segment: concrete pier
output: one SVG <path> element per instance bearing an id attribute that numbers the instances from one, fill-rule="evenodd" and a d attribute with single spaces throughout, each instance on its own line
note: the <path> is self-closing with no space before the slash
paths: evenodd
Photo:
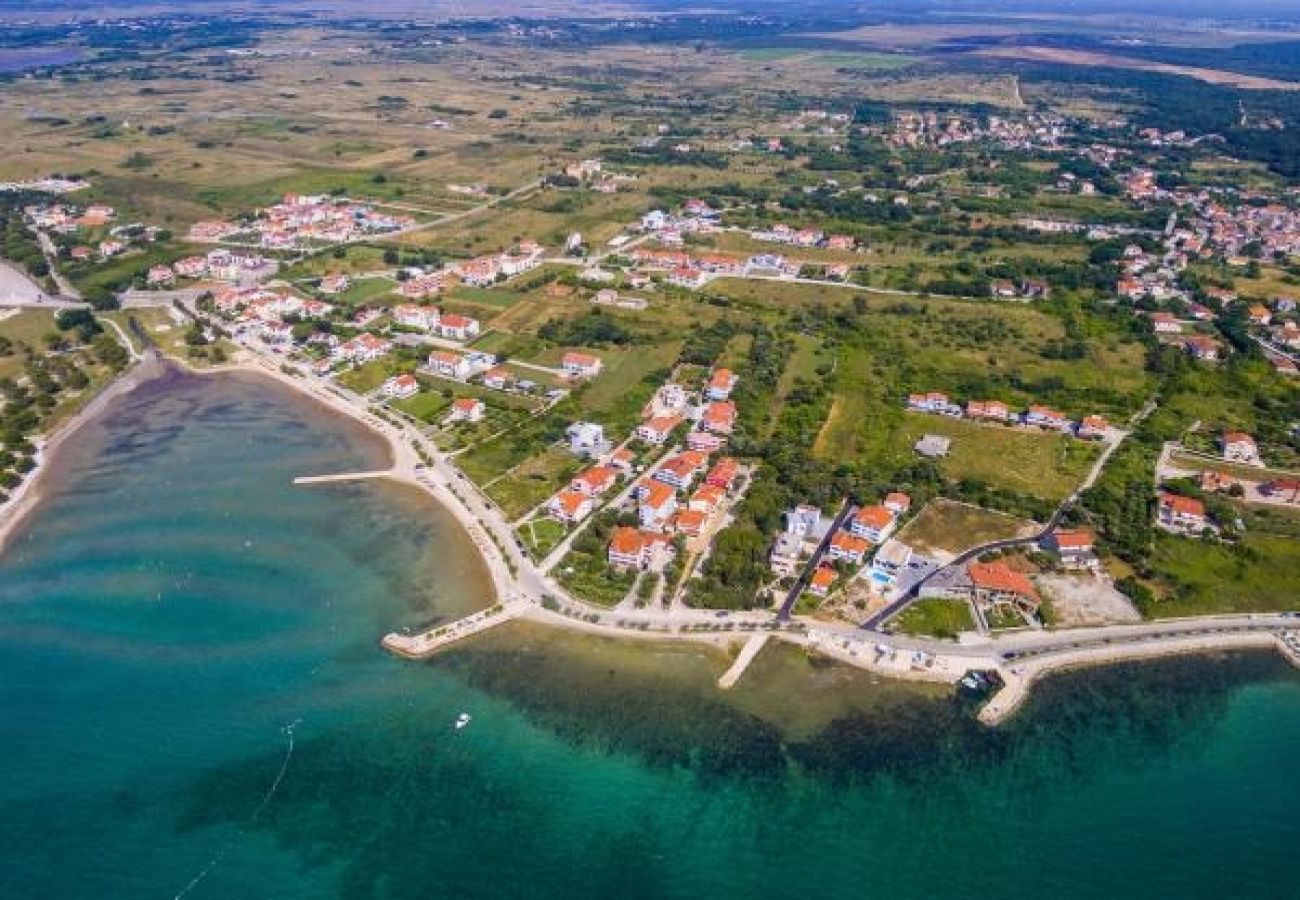
<path id="1" fill-rule="evenodd" d="M 718 686 L 722 689 L 729 689 L 735 685 L 748 667 L 767 643 L 771 636 L 769 632 L 754 633 L 743 646 L 732 666 L 718 679 Z"/>
<path id="2" fill-rule="evenodd" d="M 293 484 L 298 485 L 305 485 L 344 482 L 362 480 L 367 480 L 390 477 L 394 474 L 392 470 L 356 472 L 311 476 L 301 476 L 294 479 Z"/>
<path id="3" fill-rule="evenodd" d="M 413 659 L 425 658 L 452 644 L 514 619 L 526 610 L 526 605 L 517 603 L 510 606 L 499 604 L 491 608 L 455 621 L 412 635 L 393 633 L 387 634 L 381 643 L 384 648 L 398 655 Z"/>

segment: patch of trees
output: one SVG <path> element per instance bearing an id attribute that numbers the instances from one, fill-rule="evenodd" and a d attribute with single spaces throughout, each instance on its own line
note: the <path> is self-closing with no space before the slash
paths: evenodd
<path id="1" fill-rule="evenodd" d="M 554 344 L 598 347 L 627 345 L 634 342 L 634 335 L 620 323 L 600 310 L 591 310 L 574 319 L 553 319 L 544 324 L 537 332 L 541 338 Z"/>

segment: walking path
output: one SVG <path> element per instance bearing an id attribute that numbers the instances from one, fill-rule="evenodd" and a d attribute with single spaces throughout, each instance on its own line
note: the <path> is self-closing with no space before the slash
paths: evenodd
<path id="1" fill-rule="evenodd" d="M 1034 680 L 1059 669 L 1185 652 L 1283 646 L 1277 636 L 1300 627 L 1300 615 L 1286 614 L 1211 617 L 1058 631 L 1032 631 L 996 637 L 967 636 L 967 644 L 890 634 L 848 624 L 826 623 L 792 616 L 787 622 L 766 611 L 722 612 L 681 607 L 605 608 L 583 602 L 569 594 L 525 554 L 505 518 L 451 461 L 405 420 L 391 421 L 372 412 L 363 398 L 335 384 L 307 375 L 290 375 L 281 371 L 282 359 L 250 348 L 253 367 L 372 427 L 389 440 L 395 458 L 390 471 L 342 474 L 332 478 L 389 477 L 422 487 L 457 516 L 480 551 L 492 575 L 499 602 L 494 607 L 449 624 L 441 624 L 418 634 L 397 634 L 386 636 L 383 646 L 402 656 L 421 657 L 518 617 L 598 634 L 642 639 L 703 641 L 719 647 L 745 642 L 738 656 L 719 683 L 725 688 L 734 685 L 771 637 L 803 646 L 862 669 L 893 677 L 955 683 L 970 669 L 999 671 L 1006 685 L 981 719 L 994 726 L 1016 711 Z M 314 476 L 307 483 L 328 480 L 332 476 Z"/>

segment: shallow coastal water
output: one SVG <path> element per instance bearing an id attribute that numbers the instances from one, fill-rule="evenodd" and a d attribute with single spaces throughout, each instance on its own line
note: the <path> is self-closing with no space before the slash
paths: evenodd
<path id="1" fill-rule="evenodd" d="M 705 647 L 610 641 L 528 625 L 512 625 L 425 664 L 397 661 L 377 650 L 381 634 L 487 603 L 486 575 L 450 519 L 418 495 L 378 484 L 295 489 L 292 476 L 378 466 L 386 451 L 376 440 L 262 380 L 174 376 L 146 385 L 80 434 L 58 461 L 58 488 L 0 561 L 0 897 L 381 898 L 476 897 L 948 897 L 1295 897 L 1290 851 L 1299 837 L 1300 680 L 1272 655 L 1248 655 L 1115 668 L 1051 679 L 1008 729 L 985 731 L 944 691 L 877 681 L 784 647 L 767 650 L 732 694 L 712 687 L 727 662 Z M 461 710 L 475 717 L 462 732 L 451 725 Z"/>

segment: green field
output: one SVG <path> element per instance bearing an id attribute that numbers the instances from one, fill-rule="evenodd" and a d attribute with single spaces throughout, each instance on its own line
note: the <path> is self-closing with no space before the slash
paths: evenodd
<path id="1" fill-rule="evenodd" d="M 498 480 L 488 483 L 485 491 L 511 519 L 521 516 L 547 499 L 563 487 L 582 469 L 583 463 L 565 450 L 557 448 L 547 448 L 537 455 L 528 458 Z M 469 456 L 477 451 L 470 451 Z"/>
<path id="2" fill-rule="evenodd" d="M 945 552 L 955 554 L 979 544 L 1032 534 L 1037 527 L 1031 522 L 1001 513 L 940 498 L 932 501 L 898 533 L 898 539 L 921 553 Z"/>
<path id="3" fill-rule="evenodd" d="M 1212 543 L 1162 533 L 1157 534 L 1151 563 L 1166 591 L 1165 598 L 1143 605 L 1141 612 L 1149 618 L 1227 613 L 1284 611 L 1300 608 L 1300 541 L 1279 535 L 1250 533 L 1237 545 Z"/>
<path id="4" fill-rule="evenodd" d="M 964 601 L 935 598 L 918 600 L 891 622 L 898 630 L 907 634 L 932 636 L 942 638 L 954 638 L 962 632 L 974 630 L 975 626 L 968 603 Z"/>

